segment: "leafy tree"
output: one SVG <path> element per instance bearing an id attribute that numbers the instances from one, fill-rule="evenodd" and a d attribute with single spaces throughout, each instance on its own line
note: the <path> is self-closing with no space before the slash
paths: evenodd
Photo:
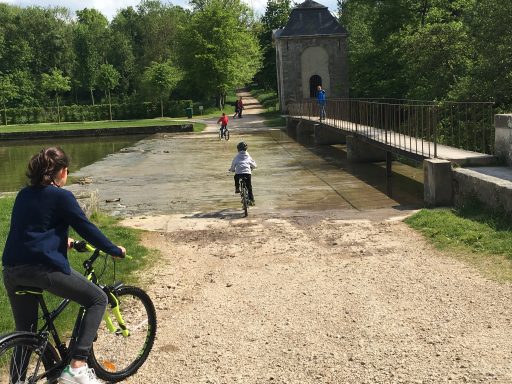
<path id="1" fill-rule="evenodd" d="M 258 38 L 262 51 L 262 67 L 255 77 L 256 81 L 265 88 L 269 88 L 277 90 L 277 84 L 276 55 L 272 40 L 272 36 L 273 30 L 284 27 L 288 21 L 291 10 L 291 0 L 268 0 L 265 12 L 261 20 L 261 27 L 258 33 Z"/>
<path id="2" fill-rule="evenodd" d="M 469 46 L 474 47 L 474 56 L 471 62 L 472 66 L 465 77 L 460 80 L 453 92 L 453 97 L 484 100 L 494 99 L 500 110 L 509 111 L 512 107 L 512 58 L 510 51 L 512 44 L 512 1 L 498 2 L 487 0 L 478 0 L 473 6 L 464 19 L 471 33 L 472 41 Z"/>
<path id="3" fill-rule="evenodd" d="M 186 83 L 189 87 L 197 92 L 198 96 L 216 97 L 219 108 L 223 108 L 226 94 L 228 90 L 245 85 L 251 80 L 260 67 L 261 63 L 261 52 L 255 35 L 251 29 L 253 23 L 251 10 L 239 0 L 205 0 L 202 7 L 194 11 L 189 21 L 184 27 L 181 39 L 182 44 L 179 57 L 183 68 L 186 68 Z"/>
<path id="4" fill-rule="evenodd" d="M 174 89 L 181 78 L 182 74 L 175 66 L 168 62 L 162 63 L 152 63 L 146 70 L 144 74 L 144 78 L 147 84 L 156 89 L 159 96 L 161 109 L 161 117 L 164 117 L 163 104 L 164 97 L 169 96 L 169 93 Z"/>
<path id="5" fill-rule="evenodd" d="M 12 80 L 12 75 L 2 75 L 0 72 L 0 102 L 3 106 L 4 114 L 4 122 L 7 126 L 6 104 L 12 100 L 13 100 L 17 93 L 17 89 L 15 85 Z"/>
<path id="6" fill-rule="evenodd" d="M 56 98 L 58 117 L 58 121 L 60 124 L 60 108 L 59 97 L 61 93 L 67 92 L 71 90 L 70 81 L 70 77 L 64 76 L 60 70 L 54 68 L 50 74 L 43 73 L 42 78 L 41 85 L 44 90 L 49 93 L 54 93 Z"/>
<path id="7" fill-rule="evenodd" d="M 75 67 L 75 76 L 83 88 L 89 91 L 93 106 L 95 104 L 94 95 L 95 82 L 96 74 L 101 64 L 105 59 L 107 49 L 108 37 L 108 21 L 101 13 L 94 9 L 88 9 L 86 8 L 76 12 L 77 17 L 77 21 L 74 33 L 74 46 L 77 63 L 81 63 Z"/>
<path id="8" fill-rule="evenodd" d="M 96 83 L 106 94 L 108 98 L 109 108 L 109 112 L 110 120 L 112 120 L 111 90 L 113 90 L 119 83 L 120 75 L 118 71 L 110 64 L 102 64 L 99 69 L 97 73 Z"/>

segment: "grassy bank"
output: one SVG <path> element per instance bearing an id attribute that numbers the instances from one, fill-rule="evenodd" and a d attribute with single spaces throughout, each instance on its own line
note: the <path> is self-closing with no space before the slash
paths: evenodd
<path id="1" fill-rule="evenodd" d="M 109 121 L 79 122 L 73 123 L 62 123 L 58 124 L 54 123 L 32 124 L 16 125 L 0 126 L 0 132 L 10 133 L 11 132 L 22 132 L 45 131 L 80 130 L 85 129 L 111 129 L 129 127 L 138 127 L 187 124 L 191 122 L 194 126 L 194 132 L 202 131 L 205 127 L 205 124 L 201 123 L 193 123 L 186 119 L 180 119 L 161 118 L 157 119 L 131 120 Z"/>
<path id="2" fill-rule="evenodd" d="M 500 214 L 489 211 L 477 203 L 472 203 L 460 209 L 444 209 L 422 210 L 416 214 L 406 219 L 406 223 L 426 236 L 437 248 L 448 251 L 456 257 L 461 259 L 476 267 L 487 276 L 500 281 L 512 281 L 512 223 L 511 219 Z"/>
<path id="3" fill-rule="evenodd" d="M 115 267 L 117 280 L 138 285 L 135 273 L 156 260 L 155 252 L 140 245 L 140 238 L 141 232 L 134 229 L 118 226 L 116 219 L 100 214 L 91 219 L 114 243 L 122 245 L 126 248 L 129 255 L 134 258 L 117 261 Z M 0 198 L 0 255 L 3 250 L 9 226 L 14 197 Z M 0 319 L 0 334 L 14 329 L 10 307 L 3 284 L 2 276 L 0 274 L 0 308 L 2 308 L 2 315 Z M 101 282 L 106 283 L 112 282 L 113 263 L 112 258 L 108 257 L 104 259 L 99 259 L 95 264 L 97 273 L 99 273 L 106 267 Z M 62 329 L 70 330 L 75 320 L 77 309 L 74 305 L 67 308 L 60 318 L 58 323 Z M 78 271 L 83 271 L 82 262 L 90 255 L 86 253 L 78 253 L 71 250 L 68 256 L 72 266 Z M 51 308 L 60 300 L 50 295 L 46 295 Z M 70 233 L 72 238 L 79 238 L 76 234 Z"/>
<path id="4" fill-rule="evenodd" d="M 286 125 L 286 121 L 284 117 L 282 117 L 279 106 L 278 96 L 277 93 L 271 90 L 259 89 L 251 89 L 251 95 L 256 98 L 259 102 L 266 110 L 263 114 L 267 126 L 272 127 L 278 127 Z"/>

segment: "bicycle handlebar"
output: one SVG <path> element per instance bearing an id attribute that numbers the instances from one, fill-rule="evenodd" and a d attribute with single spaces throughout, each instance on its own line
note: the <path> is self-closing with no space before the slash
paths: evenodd
<path id="1" fill-rule="evenodd" d="M 95 248 L 94 247 L 83 240 L 76 240 L 71 243 L 71 247 L 77 251 L 78 252 L 93 252 L 98 251 L 98 254 L 100 251 Z M 123 258 L 132 259 L 132 257 L 127 255 L 123 256 L 125 257 L 112 256 L 118 258 Z"/>

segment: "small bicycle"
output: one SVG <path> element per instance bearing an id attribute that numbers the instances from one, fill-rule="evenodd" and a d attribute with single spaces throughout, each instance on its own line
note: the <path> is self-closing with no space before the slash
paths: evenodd
<path id="1" fill-rule="evenodd" d="M 100 284 L 93 265 L 100 255 L 108 256 L 83 241 L 74 241 L 73 248 L 80 252 L 91 251 L 92 255 L 83 262 L 84 274 L 95 284 L 102 288 L 107 295 L 109 302 L 108 308 L 104 316 L 104 320 L 97 333 L 88 362 L 89 366 L 94 369 L 98 378 L 113 383 L 118 382 L 134 374 L 147 359 L 155 340 L 157 323 L 155 307 L 146 292 L 139 288 L 118 283 L 105 286 Z M 16 293 L 37 295 L 44 323 L 37 332 L 12 332 L 0 336 L 0 382 L 11 384 L 30 384 L 41 383 L 56 384 L 62 370 L 70 361 L 69 351 L 73 348 L 85 309 L 80 307 L 68 346 L 61 340 L 54 322 L 71 301 L 65 298 L 53 311 L 49 310 L 40 289 L 31 287 L 25 287 Z M 114 264 L 114 282 L 115 280 L 115 262 Z"/>
<path id="2" fill-rule="evenodd" d="M 227 126 L 220 128 L 219 137 L 220 140 L 225 139 L 227 141 L 229 141 L 230 135 L 230 133 L 227 127 Z"/>
<path id="3" fill-rule="evenodd" d="M 239 187 L 241 200 L 242 208 L 244 213 L 244 217 L 248 217 L 248 208 L 250 204 L 248 188 L 247 189 L 246 178 L 243 176 L 239 178 Z"/>

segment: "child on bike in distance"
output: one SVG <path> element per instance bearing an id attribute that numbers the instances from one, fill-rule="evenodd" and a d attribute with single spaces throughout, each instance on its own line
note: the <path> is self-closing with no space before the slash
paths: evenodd
<path id="1" fill-rule="evenodd" d="M 220 136 L 221 138 L 225 137 L 224 132 L 227 128 L 228 122 L 229 121 L 228 116 L 224 113 L 222 113 L 222 116 L 218 119 L 217 123 L 219 123 L 221 124 L 220 131 Z"/>
<path id="2" fill-rule="evenodd" d="M 93 371 L 89 369 L 86 362 L 108 302 L 106 294 L 98 287 L 81 274 L 71 268 L 67 256 L 67 251 L 73 241 L 68 236 L 68 230 L 71 226 L 79 235 L 94 246 L 114 257 L 124 257 L 126 252 L 123 247 L 114 245 L 86 216 L 72 193 L 62 188 L 66 183 L 68 175 L 69 159 L 62 149 L 54 146 L 42 150 L 31 158 L 28 168 L 29 185 L 18 192 L 12 211 L 11 223 L 2 258 L 4 283 L 11 306 L 17 331 L 37 331 L 38 309 L 38 301 L 34 295 L 15 295 L 21 286 L 37 287 L 58 296 L 77 302 L 86 309 L 75 347 L 71 352 L 71 360 L 69 366 L 65 367 L 59 379 L 59 383 L 80 384 L 100 384 Z"/>
<path id="3" fill-rule="evenodd" d="M 239 180 L 242 176 L 245 178 L 249 196 L 249 201 L 251 205 L 255 205 L 255 201 L 252 189 L 251 174 L 253 169 L 257 167 L 256 162 L 252 158 L 247 151 L 248 146 L 245 142 L 241 142 L 237 144 L 238 154 L 234 158 L 231 165 L 229 172 L 235 172 L 234 180 L 235 182 L 235 193 L 240 193 L 239 186 Z"/>

